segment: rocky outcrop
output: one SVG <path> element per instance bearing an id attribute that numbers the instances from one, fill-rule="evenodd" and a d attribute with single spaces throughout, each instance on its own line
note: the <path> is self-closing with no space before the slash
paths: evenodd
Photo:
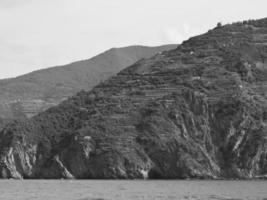
<path id="1" fill-rule="evenodd" d="M 1 177 L 46 178 L 180 178 L 206 178 L 210 179 L 223 178 L 255 178 L 266 177 L 267 171 L 267 89 L 267 65 L 265 60 L 267 51 L 267 19 L 249 21 L 218 27 L 205 34 L 192 38 L 173 50 L 160 53 L 149 59 L 144 59 L 127 68 L 108 80 L 100 84 L 89 92 L 81 92 L 57 106 L 50 109 L 28 120 L 11 123 L 1 132 L 0 143 L 0 167 Z"/>
<path id="2" fill-rule="evenodd" d="M 161 51 L 173 49 L 177 45 L 167 45 L 163 46 L 154 47 L 136 46 L 132 46 L 121 48 L 114 48 L 90 59 L 69 64 L 64 66 L 54 67 L 33 72 L 25 75 L 10 79 L 0 80 L 0 117 L 7 120 L 29 118 L 49 108 L 58 104 L 62 101 L 82 90 L 90 90 L 99 83 L 114 75 L 126 67 L 143 58 L 148 58 Z"/>

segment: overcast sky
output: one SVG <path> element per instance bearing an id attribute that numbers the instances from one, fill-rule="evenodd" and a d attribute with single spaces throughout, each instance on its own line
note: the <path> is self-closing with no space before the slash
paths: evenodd
<path id="1" fill-rule="evenodd" d="M 83 59 L 87 59 L 112 47 L 117 47 L 140 44 L 152 46 L 173 43 L 180 43 L 191 36 L 202 33 L 215 26 L 217 22 L 227 23 L 247 19 L 254 19 L 267 17 L 267 0 L 148 0 L 0 0 L 0 78 L 12 77 L 42 68 L 65 64 L 71 62 Z"/>

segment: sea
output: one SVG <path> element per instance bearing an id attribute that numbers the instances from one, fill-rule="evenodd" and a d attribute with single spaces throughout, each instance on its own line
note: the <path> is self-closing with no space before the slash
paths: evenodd
<path id="1" fill-rule="evenodd" d="M 160 181 L 154 180 L 0 180 L 0 200 L 267 200 L 267 181 L 223 181 L 187 180 L 183 181 L 177 180 L 158 180 Z"/>

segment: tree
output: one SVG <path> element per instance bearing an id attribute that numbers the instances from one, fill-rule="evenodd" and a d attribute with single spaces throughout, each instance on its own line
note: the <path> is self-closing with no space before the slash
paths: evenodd
<path id="1" fill-rule="evenodd" d="M 217 28 L 218 28 L 222 27 L 222 23 L 220 22 L 217 23 Z"/>

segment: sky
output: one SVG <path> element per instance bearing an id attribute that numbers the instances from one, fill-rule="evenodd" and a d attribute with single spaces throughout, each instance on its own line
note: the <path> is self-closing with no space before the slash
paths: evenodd
<path id="1" fill-rule="evenodd" d="M 227 23 L 249 19 L 257 19 L 267 17 L 266 9 L 267 5 L 267 0 L 163 0 L 0 0 L 0 78 L 10 78 L 36 70 L 44 68 L 66 64 L 72 62 L 89 58 L 113 47 L 120 47 L 132 45 L 141 45 L 154 46 L 166 44 L 178 44 L 192 36 L 203 33 L 214 27 L 218 22 Z"/>

